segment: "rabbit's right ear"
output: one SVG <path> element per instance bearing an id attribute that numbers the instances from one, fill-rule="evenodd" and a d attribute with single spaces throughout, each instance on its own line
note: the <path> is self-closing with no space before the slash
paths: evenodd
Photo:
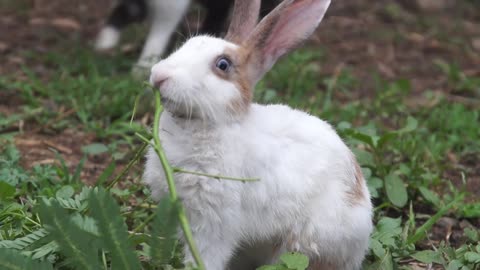
<path id="1" fill-rule="evenodd" d="M 231 22 L 227 33 L 225 37 L 226 40 L 239 44 L 245 41 L 245 40 L 250 34 L 253 30 L 258 22 L 259 13 L 260 13 L 261 0 L 235 0 L 234 5 Z"/>
<path id="2" fill-rule="evenodd" d="M 251 81 L 255 83 L 262 78 L 265 73 L 270 70 L 274 63 L 282 56 L 295 48 L 309 37 L 314 31 L 323 18 L 330 4 L 331 0 L 285 0 L 279 5 L 259 23 L 255 29 L 250 35 L 243 45 L 246 50 L 245 54 L 247 63 L 247 75 Z"/>

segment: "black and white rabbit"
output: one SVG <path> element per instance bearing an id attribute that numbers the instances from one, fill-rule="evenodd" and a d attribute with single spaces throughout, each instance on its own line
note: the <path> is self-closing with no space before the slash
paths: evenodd
<path id="1" fill-rule="evenodd" d="M 171 37 L 186 12 L 192 1 L 190 0 L 119 0 L 108 17 L 104 26 L 98 34 L 95 43 L 96 50 L 107 50 L 114 47 L 118 44 L 122 29 L 132 23 L 144 22 L 149 17 L 150 29 L 141 53 L 136 65 L 140 77 L 143 69 L 149 70 L 152 65 L 157 62 L 165 51 L 169 43 Z M 206 14 L 199 32 L 205 34 L 220 35 L 224 29 L 226 21 L 229 16 L 233 0 L 197 0 L 206 10 Z M 262 4 L 262 9 L 264 16 L 280 1 L 276 0 L 265 0 Z"/>

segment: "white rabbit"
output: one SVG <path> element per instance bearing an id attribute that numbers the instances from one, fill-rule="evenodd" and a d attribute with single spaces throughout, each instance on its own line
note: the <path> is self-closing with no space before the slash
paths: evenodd
<path id="1" fill-rule="evenodd" d="M 283 105 L 259 105 L 251 102 L 254 86 L 279 58 L 309 37 L 321 21 L 331 0 L 285 0 L 256 26 L 260 0 L 244 1 L 236 0 L 234 8 L 234 15 L 226 40 L 205 36 L 193 37 L 169 57 L 153 66 L 150 81 L 161 93 L 166 111 L 162 114 L 160 122 L 160 138 L 171 165 L 192 171 L 243 178 L 260 178 L 258 182 L 242 182 L 216 179 L 188 174 L 175 174 L 175 180 L 179 195 L 185 207 L 199 251 L 207 270 L 248 269 L 274 261 L 285 251 L 296 251 L 306 254 L 310 259 L 309 269 L 321 270 L 346 270 L 359 269 L 368 247 L 369 236 L 372 230 L 372 206 L 364 178 L 353 154 L 329 124 L 313 116 Z M 162 167 L 154 151 L 150 150 L 147 156 L 144 177 L 155 198 L 166 196 L 168 191 Z M 228 265 L 235 253 L 243 248 L 242 255 L 247 257 L 239 259 L 245 266 Z M 186 262 L 192 262 L 192 255 L 186 251 Z"/>

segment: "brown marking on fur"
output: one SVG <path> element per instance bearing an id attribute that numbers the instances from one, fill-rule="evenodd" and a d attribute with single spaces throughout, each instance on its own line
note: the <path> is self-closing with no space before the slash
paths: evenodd
<path id="1" fill-rule="evenodd" d="M 234 5 L 232 19 L 225 39 L 234 43 L 239 44 L 245 40 L 255 27 L 258 21 L 259 13 L 260 13 L 261 1 L 259 0 L 235 0 Z"/>
<path id="2" fill-rule="evenodd" d="M 239 47 L 235 49 L 228 48 L 218 57 L 226 57 L 231 60 L 232 64 L 231 68 L 226 72 L 220 70 L 216 68 L 215 64 L 217 60 L 212 64 L 212 69 L 214 73 L 219 77 L 225 80 L 232 82 L 236 86 L 240 93 L 240 99 L 233 100 L 230 107 L 234 113 L 242 112 L 246 112 L 248 109 L 253 97 L 252 89 L 254 85 L 251 79 L 249 79 L 247 71 L 248 65 L 248 55 L 243 47 Z"/>
<path id="3" fill-rule="evenodd" d="M 348 203 L 353 206 L 356 205 L 360 204 L 367 200 L 366 195 L 363 191 L 365 186 L 365 180 L 360 166 L 353 155 L 352 153 L 352 157 L 354 165 L 354 171 L 355 181 L 353 185 L 348 193 Z"/>

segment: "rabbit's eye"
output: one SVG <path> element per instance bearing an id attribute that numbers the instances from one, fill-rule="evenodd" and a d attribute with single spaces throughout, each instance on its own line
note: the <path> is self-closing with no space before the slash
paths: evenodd
<path id="1" fill-rule="evenodd" d="M 216 63 L 216 67 L 222 71 L 226 72 L 230 69 L 231 63 L 232 62 L 228 59 L 224 57 L 222 57 L 218 59 Z"/>

